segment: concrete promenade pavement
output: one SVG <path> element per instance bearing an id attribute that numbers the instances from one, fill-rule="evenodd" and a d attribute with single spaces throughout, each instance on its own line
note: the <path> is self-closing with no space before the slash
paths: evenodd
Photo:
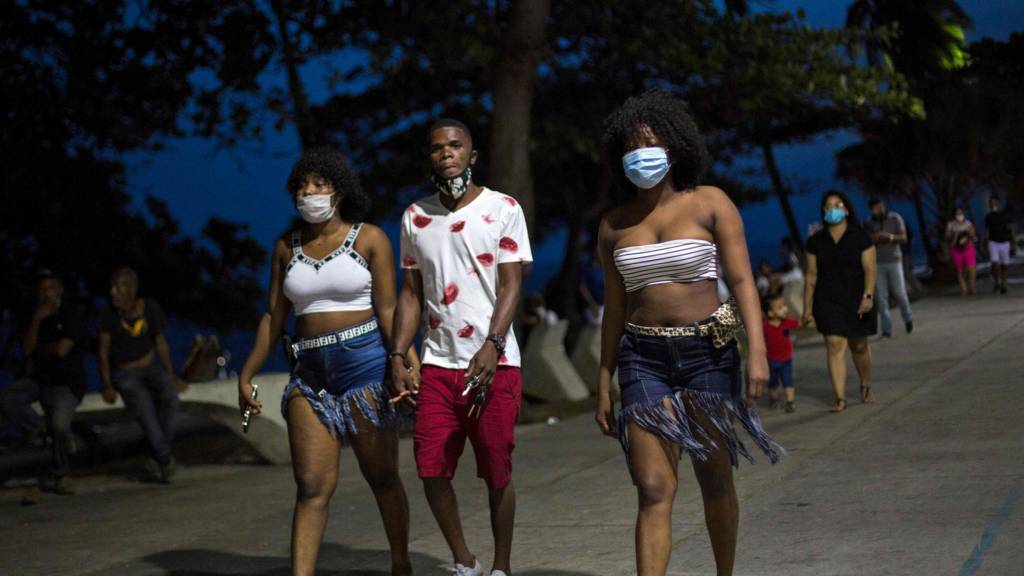
<path id="1" fill-rule="evenodd" d="M 848 386 L 849 410 L 837 415 L 825 413 L 832 399 L 820 337 L 810 336 L 796 351 L 797 412 L 792 414 L 762 410 L 768 431 L 789 450 L 789 457 L 777 466 L 742 464 L 736 476 L 742 517 L 736 575 L 762 576 L 903 575 L 1022 576 L 1024 568 L 1024 288 L 1016 283 L 1008 296 L 937 297 L 915 303 L 916 332 L 905 337 L 899 320 L 893 340 L 873 341 L 875 405 L 861 405 L 852 365 Z M 196 466 L 183 468 L 172 486 L 140 484 L 113 475 L 82 478 L 76 497 L 47 496 L 37 507 L 19 507 L 17 490 L 0 491 L 0 575 L 287 575 L 290 522 L 294 491 L 290 468 L 266 466 Z M 633 525 L 637 501 L 617 442 L 600 436 L 589 414 L 551 425 L 520 427 L 514 473 L 519 502 L 513 560 L 514 573 L 523 576 L 612 576 L 633 574 Z M 321 575 L 385 575 L 389 562 L 384 535 L 372 496 L 359 475 L 352 454 L 346 451 L 319 564 Z M 714 567 L 697 488 L 688 465 L 683 464 L 674 520 L 674 546 L 670 575 L 712 575 Z M 411 502 L 413 559 L 418 574 L 444 574 L 441 566 L 451 561 L 415 477 L 411 441 L 402 442 L 402 474 Z M 471 450 L 467 448 L 456 482 L 470 546 L 489 569 L 491 546 L 485 489 L 476 478 Z"/>

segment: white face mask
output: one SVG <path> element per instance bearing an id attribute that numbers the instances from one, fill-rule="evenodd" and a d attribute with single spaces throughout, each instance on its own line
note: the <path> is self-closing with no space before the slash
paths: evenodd
<path id="1" fill-rule="evenodd" d="M 321 223 L 326 221 L 332 217 L 335 211 L 335 206 L 332 202 L 334 194 L 318 194 L 299 197 L 296 202 L 296 207 L 301 216 L 306 222 L 313 223 Z"/>

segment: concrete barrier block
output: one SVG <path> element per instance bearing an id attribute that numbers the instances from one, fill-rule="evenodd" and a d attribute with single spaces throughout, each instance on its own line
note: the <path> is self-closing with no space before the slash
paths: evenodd
<path id="1" fill-rule="evenodd" d="M 525 394 L 545 401 L 566 400 L 580 400 L 589 397 L 589 391 L 570 361 L 563 344 L 569 321 L 560 320 L 554 324 L 541 324 L 534 328 L 529 341 L 523 361 L 523 390 Z"/>
<path id="2" fill-rule="evenodd" d="M 600 368 L 601 340 L 601 329 L 599 325 L 587 325 L 582 329 L 571 356 L 572 363 L 577 372 L 591 393 L 596 395 L 597 391 Z M 612 390 L 617 393 L 618 386 L 617 379 L 617 373 L 612 377 Z"/>

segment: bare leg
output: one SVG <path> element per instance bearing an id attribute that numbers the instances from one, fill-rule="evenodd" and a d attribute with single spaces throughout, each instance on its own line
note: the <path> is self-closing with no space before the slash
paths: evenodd
<path id="1" fill-rule="evenodd" d="M 489 488 L 489 500 L 492 530 L 494 541 L 494 556 L 493 569 L 501 570 L 507 574 L 511 573 L 510 562 L 511 549 L 513 537 L 516 497 L 513 484 L 511 480 L 504 488 L 497 489 Z"/>
<path id="2" fill-rule="evenodd" d="M 637 576 L 665 576 L 671 552 L 671 516 L 678 483 L 679 448 L 674 445 L 630 422 L 628 432 L 630 440 L 629 451 L 633 480 L 637 488 L 639 504 L 635 536 Z"/>
<path id="3" fill-rule="evenodd" d="M 292 532 L 292 576 L 309 576 L 314 574 L 319 549 L 327 522 L 330 499 L 337 485 L 340 443 L 320 421 L 307 400 L 295 389 L 288 402 L 287 418 L 294 476 L 297 486 L 297 493 Z"/>
<path id="4" fill-rule="evenodd" d="M 449 477 L 423 478 L 424 488 L 428 502 L 440 529 L 453 554 L 454 562 L 471 567 L 475 562 L 475 558 L 470 552 L 466 543 L 459 515 L 457 500 Z"/>
<path id="5" fill-rule="evenodd" d="M 784 389 L 786 400 L 789 402 L 795 402 L 795 387 L 788 387 Z"/>
<path id="6" fill-rule="evenodd" d="M 853 358 L 854 364 L 859 376 L 862 399 L 865 402 L 873 402 L 874 398 L 871 392 L 871 364 L 872 360 L 870 347 L 867 338 L 850 339 L 849 343 Z"/>
<path id="7" fill-rule="evenodd" d="M 827 364 L 835 395 L 838 400 L 845 400 L 845 395 L 846 368 L 845 359 L 845 354 L 847 346 L 847 341 L 845 337 L 830 335 L 825 336 L 827 351 Z"/>
<path id="8" fill-rule="evenodd" d="M 968 293 L 966 281 L 966 270 L 960 270 L 957 274 L 957 278 L 959 286 L 960 287 L 962 296 L 966 296 Z"/>
<path id="9" fill-rule="evenodd" d="M 350 443 L 363 475 L 374 494 L 383 522 L 391 553 L 392 571 L 393 576 L 403 576 L 413 574 L 408 551 L 409 531 L 409 509 L 407 497 L 398 472 L 398 434 L 396 429 L 378 429 L 365 419 L 357 417 L 357 426 L 362 432 L 352 437 Z"/>
<path id="10" fill-rule="evenodd" d="M 712 440 L 718 448 L 711 453 L 706 461 L 701 462 L 695 458 L 691 458 L 692 466 L 701 489 L 705 513 L 705 521 L 709 534 L 715 559 L 717 576 L 732 576 L 737 542 L 739 515 L 738 501 L 733 480 L 733 470 L 729 453 L 707 414 L 687 402 L 687 410 L 689 417 L 702 428 L 712 434 Z"/>
<path id="11" fill-rule="evenodd" d="M 968 268 L 969 288 L 969 294 L 974 295 L 976 292 L 976 268 L 972 267 Z"/>

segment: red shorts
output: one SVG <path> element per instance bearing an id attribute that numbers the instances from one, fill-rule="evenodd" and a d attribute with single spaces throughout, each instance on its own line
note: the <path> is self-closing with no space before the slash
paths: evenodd
<path id="1" fill-rule="evenodd" d="M 518 367 L 499 366 L 480 414 L 470 417 L 468 413 L 472 405 L 472 394 L 461 396 L 465 383 L 465 370 L 423 365 L 422 379 L 417 401 L 417 409 L 414 436 L 414 450 L 419 476 L 423 478 L 441 477 L 452 478 L 468 437 L 473 447 L 477 463 L 477 475 L 484 480 L 490 488 L 501 489 L 511 481 L 512 453 L 515 445 L 514 428 L 519 412 L 521 396 L 521 373 Z"/>

